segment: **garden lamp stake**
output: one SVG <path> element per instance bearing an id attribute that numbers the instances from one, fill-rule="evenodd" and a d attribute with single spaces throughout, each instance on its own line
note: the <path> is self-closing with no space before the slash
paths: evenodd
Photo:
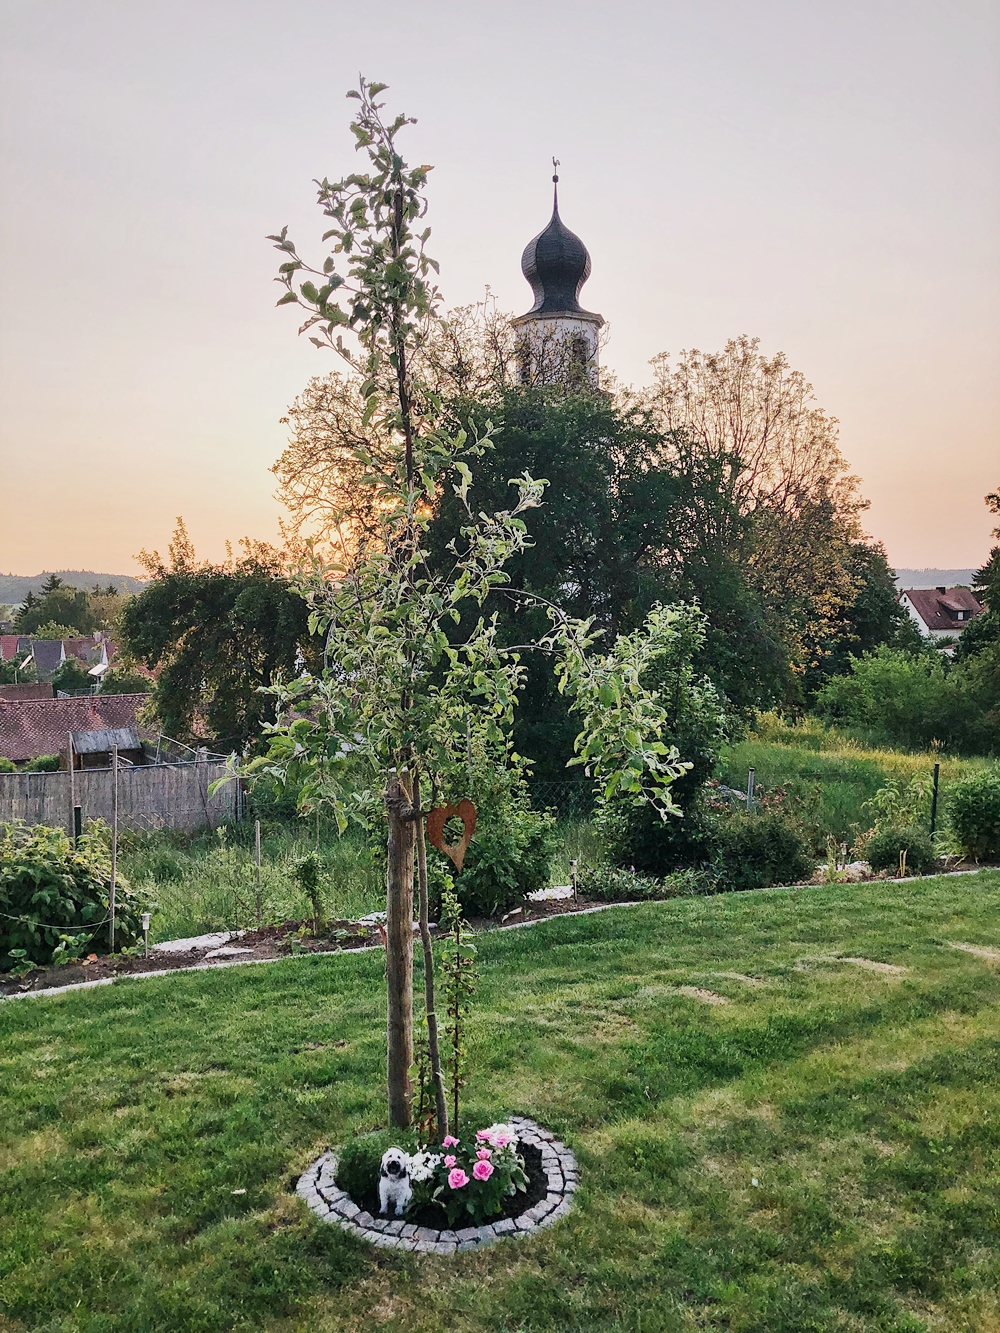
<path id="1" fill-rule="evenodd" d="M 141 922 L 144 939 L 144 955 L 147 959 L 149 954 L 148 945 L 148 935 L 151 917 L 150 911 L 141 913 Z"/>
<path id="2" fill-rule="evenodd" d="M 578 902 L 578 882 L 577 873 L 578 861 L 575 859 L 570 860 L 571 880 L 573 891 L 574 903 Z"/>

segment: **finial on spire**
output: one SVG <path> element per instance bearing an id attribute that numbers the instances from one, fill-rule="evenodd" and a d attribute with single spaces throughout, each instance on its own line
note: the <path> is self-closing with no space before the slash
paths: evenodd
<path id="1" fill-rule="evenodd" d="M 559 178 L 558 169 L 561 164 L 559 160 L 553 157 L 552 162 L 554 173 L 552 179 L 554 187 L 553 196 L 553 201 L 554 212 L 558 212 L 558 196 L 557 189 Z"/>

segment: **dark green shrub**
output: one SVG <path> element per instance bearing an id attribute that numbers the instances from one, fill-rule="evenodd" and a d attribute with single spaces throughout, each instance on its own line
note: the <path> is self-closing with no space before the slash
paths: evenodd
<path id="1" fill-rule="evenodd" d="M 415 1152 L 418 1146 L 417 1136 L 413 1130 L 385 1129 L 358 1136 L 348 1141 L 338 1155 L 337 1185 L 347 1192 L 353 1200 L 363 1205 L 371 1202 L 373 1194 L 377 1200 L 379 1173 L 382 1155 L 390 1147 L 399 1147 L 409 1153 Z"/>
<path id="2" fill-rule="evenodd" d="M 0 970 L 8 970 L 18 962 L 48 964 L 57 948 L 66 947 L 61 935 L 70 936 L 76 953 L 108 947 L 108 912 L 110 888 L 110 853 L 100 829 L 81 836 L 76 850 L 62 829 L 16 823 L 0 826 Z M 116 884 L 116 946 L 133 944 L 141 935 L 139 916 L 142 905 L 120 874 Z"/>
<path id="3" fill-rule="evenodd" d="M 717 818 L 713 834 L 714 847 L 711 866 L 722 890 L 750 890 L 775 885 L 795 883 L 809 876 L 813 869 L 813 861 L 800 831 L 788 817 L 774 810 L 757 813 L 737 813 Z"/>
<path id="4" fill-rule="evenodd" d="M 715 892 L 715 879 L 708 871 L 701 869 L 689 869 L 674 872 L 662 878 L 644 876 L 628 869 L 607 865 L 581 869 L 578 879 L 579 892 L 585 898 L 610 902 L 629 902 L 658 900 Z"/>
<path id="5" fill-rule="evenodd" d="M 16 764 L 8 758 L 0 756 L 0 773 L 5 773 L 16 772 L 17 770 Z"/>
<path id="6" fill-rule="evenodd" d="M 906 850 L 906 869 L 914 873 L 921 873 L 934 867 L 936 859 L 932 841 L 928 832 L 920 827 L 895 825 L 886 827 L 873 833 L 865 843 L 865 856 L 874 871 L 898 871 L 901 853 Z"/>
<path id="7" fill-rule="evenodd" d="M 60 770 L 60 759 L 59 755 L 47 755 L 38 757 L 27 762 L 24 766 L 23 771 L 32 772 L 55 772 Z"/>
<path id="8" fill-rule="evenodd" d="M 651 805 L 636 806 L 623 800 L 612 802 L 598 814 L 597 825 L 609 859 L 615 865 L 631 868 L 644 875 L 660 877 L 676 870 L 702 864 L 711 858 L 713 843 L 713 827 L 699 801 L 682 804 L 682 815 L 662 819 Z M 684 793 L 673 793 L 678 800 Z"/>
<path id="9" fill-rule="evenodd" d="M 948 795 L 948 813 L 951 827 L 966 853 L 977 859 L 1000 856 L 1000 770 L 995 768 L 975 774 L 960 781 L 950 788 Z"/>

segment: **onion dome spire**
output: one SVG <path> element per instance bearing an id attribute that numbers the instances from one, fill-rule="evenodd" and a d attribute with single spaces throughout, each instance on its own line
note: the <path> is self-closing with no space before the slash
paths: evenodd
<path id="1" fill-rule="evenodd" d="M 526 316 L 565 314 L 588 315 L 579 304 L 579 293 L 591 272 L 591 259 L 583 242 L 565 226 L 560 217 L 558 206 L 558 161 L 553 157 L 553 213 L 548 226 L 529 242 L 523 253 L 521 262 L 522 272 L 534 291 L 535 303 Z M 602 321 L 599 316 L 590 315 L 591 319 Z"/>

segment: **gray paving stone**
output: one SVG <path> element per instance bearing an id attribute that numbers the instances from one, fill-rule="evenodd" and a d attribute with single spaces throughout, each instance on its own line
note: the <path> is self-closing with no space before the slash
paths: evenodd
<path id="1" fill-rule="evenodd" d="M 453 1234 L 455 1239 L 459 1242 L 463 1242 L 476 1239 L 478 1235 L 478 1229 L 474 1227 L 467 1227 L 456 1230 Z"/>
<path id="2" fill-rule="evenodd" d="M 336 1206 L 337 1210 L 343 1217 L 352 1219 L 358 1215 L 361 1211 L 358 1205 L 353 1202 L 348 1197 L 343 1200 L 338 1202 Z"/>
<path id="3" fill-rule="evenodd" d="M 369 1229 L 373 1227 L 375 1220 L 367 1211 L 363 1210 L 357 1213 L 354 1217 L 355 1224 L 364 1229 Z"/>
<path id="4" fill-rule="evenodd" d="M 476 1240 L 467 1240 L 459 1243 L 457 1247 L 457 1252 L 466 1252 L 478 1249 L 480 1246 Z"/>
<path id="5" fill-rule="evenodd" d="M 415 1231 L 415 1238 L 423 1242 L 432 1243 L 437 1242 L 441 1234 L 439 1230 L 435 1230 L 423 1227 L 418 1227 Z"/>
<path id="6" fill-rule="evenodd" d="M 380 1232 L 386 1232 L 390 1224 L 388 1218 L 383 1218 L 379 1217 L 373 1219 L 369 1225 L 369 1229 Z"/>
<path id="7" fill-rule="evenodd" d="M 417 1228 L 414 1224 L 408 1223 L 404 1223 L 400 1234 L 405 1237 L 412 1238 L 416 1237 Z"/>
<path id="8" fill-rule="evenodd" d="M 432 1253 L 435 1242 L 423 1240 L 415 1240 L 412 1244 L 412 1248 L 415 1252 L 422 1253 Z"/>
<path id="9" fill-rule="evenodd" d="M 493 1230 L 498 1236 L 508 1234 L 516 1230 L 515 1221 L 509 1218 L 500 1220 L 492 1225 Z"/>
<path id="10" fill-rule="evenodd" d="M 385 1229 L 388 1234 L 397 1235 L 401 1235 L 404 1230 L 404 1223 L 400 1220 L 395 1220 L 387 1221 Z"/>
<path id="11" fill-rule="evenodd" d="M 452 1255 L 458 1250 L 458 1244 L 453 1241 L 439 1241 L 431 1244 L 431 1252 L 440 1255 Z"/>
<path id="12" fill-rule="evenodd" d="M 535 1223 L 527 1218 L 524 1214 L 514 1220 L 516 1229 L 521 1232 L 527 1232 L 534 1229 Z"/>

